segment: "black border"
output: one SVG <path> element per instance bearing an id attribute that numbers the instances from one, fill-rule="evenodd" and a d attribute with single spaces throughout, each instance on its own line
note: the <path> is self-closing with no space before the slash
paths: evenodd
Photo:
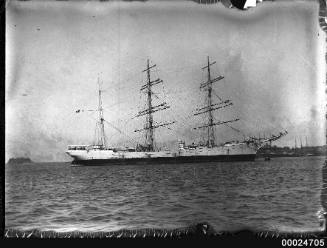
<path id="1" fill-rule="evenodd" d="M 1 137 L 2 139 L 0 143 L 0 148 L 3 165 L 1 162 L 1 175 L 0 179 L 1 195 L 0 200 L 1 198 L 1 209 L 0 207 L 1 214 L 0 219 L 1 223 L 0 232 L 2 238 L 5 227 L 5 170 L 5 12 L 6 2 L 2 1 L 0 4 L 0 18 L 1 22 L 0 31 L 0 37 L 1 53 L 0 57 L 1 79 L 1 84 L 0 95 L 1 99 L 0 114 L 1 118 L 0 125 Z"/>

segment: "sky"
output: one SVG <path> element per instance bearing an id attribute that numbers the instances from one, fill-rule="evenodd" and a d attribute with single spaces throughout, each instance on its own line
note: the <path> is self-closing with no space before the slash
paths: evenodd
<path id="1" fill-rule="evenodd" d="M 161 78 L 164 82 L 154 87 L 154 104 L 166 101 L 171 108 L 154 114 L 155 122 L 177 121 L 168 128 L 155 129 L 155 138 L 158 144 L 176 147 L 178 138 L 187 142 L 202 140 L 204 132 L 192 129 L 204 123 L 203 117 L 193 116 L 195 109 L 205 105 L 205 92 L 199 90 L 200 83 L 205 80 L 206 74 L 201 68 L 206 64 L 207 56 L 216 63 L 211 68 L 213 76 L 222 75 L 226 78 L 214 84 L 214 90 L 219 97 L 233 101 L 233 106 L 214 113 L 215 121 L 239 118 L 238 122 L 231 124 L 238 132 L 226 126 L 215 127 L 217 143 L 238 139 L 242 140 L 245 135 L 270 135 L 287 129 L 289 134 L 275 143 L 279 146 L 294 146 L 295 137 L 298 145 L 307 139 L 309 145 L 325 145 L 325 82 L 326 68 L 324 59 L 325 49 L 325 33 L 320 29 L 318 21 L 319 3 L 312 1 L 308 2 L 302 1 L 264 2 L 246 11 L 228 9 L 220 3 L 212 5 L 200 5 L 190 1 L 148 2 L 20 2 L 10 1 L 6 10 L 6 98 L 5 121 L 6 159 L 17 156 L 28 156 L 35 161 L 70 161 L 64 150 L 71 144 L 89 144 L 93 142 L 97 113 L 90 111 L 75 113 L 79 109 L 92 110 L 97 108 L 98 98 L 98 77 L 103 91 L 104 118 L 111 124 L 104 126 L 108 142 L 112 146 L 133 145 L 144 142 L 143 134 L 133 132 L 143 127 L 145 118 L 135 118 L 136 113 L 145 108 L 145 96 L 139 91 L 146 78 L 145 70 L 147 58 L 156 66 L 151 74 L 152 79 Z M 220 101 L 214 96 L 214 102 Z M 112 125 L 123 132 L 118 132 Z"/>

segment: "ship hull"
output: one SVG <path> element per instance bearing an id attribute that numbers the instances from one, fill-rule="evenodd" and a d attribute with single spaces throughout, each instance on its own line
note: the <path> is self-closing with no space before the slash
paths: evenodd
<path id="1" fill-rule="evenodd" d="M 113 159 L 102 159 L 80 160 L 74 160 L 71 164 L 78 165 L 83 165 L 87 166 L 98 165 L 123 165 L 146 164 L 171 164 L 188 163 L 211 162 L 224 162 L 247 161 L 254 161 L 257 154 L 240 154 L 238 155 L 226 155 L 204 156 L 186 156 L 166 157 L 144 158 L 131 158 L 125 159 L 121 158 Z"/>

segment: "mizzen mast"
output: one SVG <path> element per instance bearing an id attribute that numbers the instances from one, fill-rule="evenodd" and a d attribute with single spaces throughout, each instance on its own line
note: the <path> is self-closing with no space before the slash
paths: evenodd
<path id="1" fill-rule="evenodd" d="M 238 121 L 239 119 L 230 120 L 226 121 L 222 121 L 214 122 L 213 113 L 213 111 L 230 106 L 233 104 L 230 100 L 223 100 L 217 95 L 221 102 L 215 103 L 212 102 L 212 97 L 213 89 L 212 84 L 223 79 L 225 77 L 223 76 L 219 76 L 215 78 L 212 79 L 211 76 L 210 66 L 214 65 L 217 62 L 215 61 L 211 63 L 208 55 L 207 59 L 207 65 L 202 68 L 202 70 L 207 69 L 207 81 L 202 83 L 201 82 L 200 89 L 204 89 L 207 93 L 206 100 L 207 105 L 203 107 L 199 108 L 196 109 L 197 112 L 193 115 L 198 115 L 208 113 L 208 120 L 207 124 L 204 125 L 199 127 L 195 127 L 194 129 L 207 128 L 207 146 L 209 147 L 213 147 L 216 145 L 215 142 L 215 137 L 214 126 L 228 123 Z"/>
<path id="2" fill-rule="evenodd" d="M 102 147 L 105 147 L 106 145 L 106 141 L 104 127 L 104 119 L 102 103 L 102 96 L 101 98 L 102 91 L 100 85 L 100 81 L 98 77 L 98 82 L 99 88 L 98 92 L 99 96 L 98 108 L 99 116 L 99 129 L 100 133 L 98 139 L 98 145 Z"/>
<path id="3" fill-rule="evenodd" d="M 153 118 L 153 113 L 155 112 L 164 110 L 170 108 L 170 106 L 165 102 L 161 103 L 157 105 L 153 106 L 152 99 L 152 95 L 154 95 L 154 92 L 152 90 L 152 86 L 162 83 L 164 81 L 159 78 L 155 80 L 151 81 L 151 75 L 150 73 L 152 68 L 153 68 L 157 65 L 155 64 L 150 66 L 150 63 L 148 58 L 147 63 L 147 68 L 141 72 L 147 72 L 147 83 L 141 87 L 140 91 L 145 93 L 147 96 L 147 107 L 145 110 L 139 111 L 136 117 L 138 117 L 146 115 L 146 123 L 144 128 L 143 129 L 139 129 L 134 131 L 135 132 L 145 131 L 146 147 L 144 148 L 148 151 L 154 151 L 155 146 L 154 143 L 154 129 L 161 127 L 170 125 L 174 123 L 176 122 L 174 120 L 173 122 L 161 123 L 155 124 Z"/>

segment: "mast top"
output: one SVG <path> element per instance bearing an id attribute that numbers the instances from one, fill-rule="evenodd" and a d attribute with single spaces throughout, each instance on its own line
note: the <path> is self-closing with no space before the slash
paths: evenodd
<path id="1" fill-rule="evenodd" d="M 149 66 L 149 59 L 147 59 L 147 68 L 141 72 L 144 72 L 148 71 L 156 66 L 156 64 L 155 64 L 151 66 Z"/>
<path id="2" fill-rule="evenodd" d="M 213 65 L 217 62 L 215 61 L 211 63 L 210 64 L 209 56 L 207 56 L 207 60 L 208 62 L 207 66 L 205 66 L 201 68 L 202 70 L 206 68 L 207 68 L 211 69 L 209 68 L 212 64 Z"/>

